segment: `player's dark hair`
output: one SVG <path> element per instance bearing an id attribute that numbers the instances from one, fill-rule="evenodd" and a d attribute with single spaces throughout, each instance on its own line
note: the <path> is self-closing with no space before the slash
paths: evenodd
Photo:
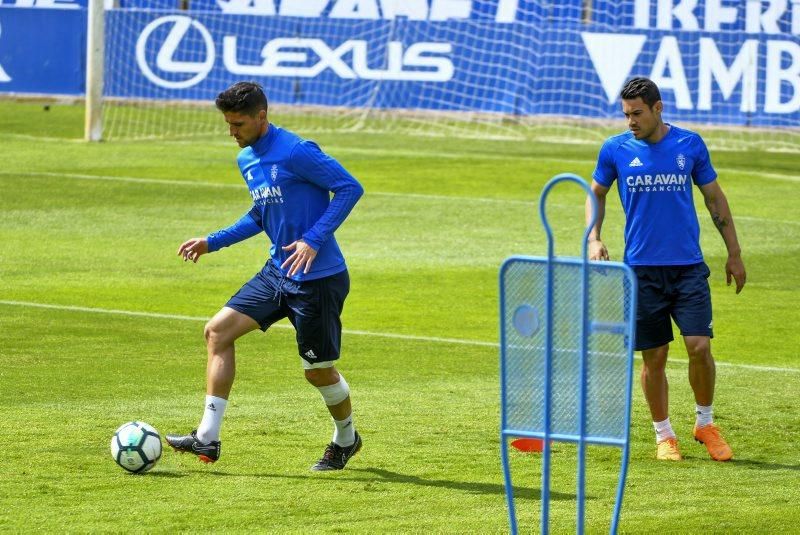
<path id="1" fill-rule="evenodd" d="M 229 112 L 243 113 L 252 116 L 256 115 L 261 109 L 268 111 L 268 103 L 267 98 L 261 86 L 254 82 L 237 82 L 219 94 L 215 101 L 217 109 L 224 113 Z"/>
<path id="2" fill-rule="evenodd" d="M 635 99 L 641 97 L 642 101 L 650 108 L 657 102 L 661 100 L 660 92 L 656 84 L 650 79 L 642 77 L 636 77 L 626 82 L 619 96 L 625 100 Z"/>

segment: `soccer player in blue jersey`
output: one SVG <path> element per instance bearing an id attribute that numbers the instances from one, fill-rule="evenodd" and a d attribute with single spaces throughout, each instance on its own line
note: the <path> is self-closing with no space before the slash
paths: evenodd
<path id="1" fill-rule="evenodd" d="M 353 424 L 349 385 L 333 365 L 339 357 L 341 330 L 340 316 L 349 288 L 349 277 L 345 261 L 334 235 L 363 193 L 363 188 L 356 179 L 315 144 L 269 122 L 267 98 L 259 84 L 240 81 L 219 94 L 216 103 L 241 150 L 236 161 L 253 202 L 251 209 L 233 225 L 203 237 L 193 238 L 181 244 L 177 253 L 187 261 L 197 262 L 203 254 L 216 251 L 264 232 L 271 241 L 270 256 L 262 270 L 243 286 L 204 327 L 208 357 L 205 408 L 199 427 L 187 435 L 167 435 L 167 442 L 176 450 L 195 454 L 204 462 L 217 462 L 221 451 L 220 428 L 234 378 L 234 341 L 257 328 L 265 331 L 278 320 L 287 317 L 296 330 L 296 341 L 306 379 L 318 389 L 334 421 L 334 437 L 311 470 L 340 470 L 362 446 L 361 438 Z"/>
<path id="2" fill-rule="evenodd" d="M 735 279 L 737 295 L 742 289 L 747 278 L 728 201 L 719 184 L 704 141 L 697 133 L 663 122 L 662 117 L 663 105 L 657 85 L 647 78 L 634 78 L 627 82 L 621 92 L 622 108 L 630 131 L 609 138 L 601 148 L 591 187 L 598 200 L 598 219 L 589 236 L 589 254 L 591 260 L 609 260 L 609 253 L 601 238 L 607 194 L 615 180 L 626 218 L 624 262 L 634 269 L 638 282 L 638 305 L 636 323 L 636 349 L 642 352 L 644 365 L 641 376 L 641 383 L 655 427 L 658 460 L 682 460 L 677 441 L 668 416 L 668 386 L 665 371 L 669 345 L 673 339 L 671 317 L 679 328 L 689 356 L 689 379 L 696 402 L 696 421 L 693 431 L 694 438 L 705 445 L 712 459 L 722 461 L 731 460 L 733 453 L 711 417 L 715 383 L 715 366 L 709 344 L 713 336 L 711 296 L 707 279 L 710 273 L 699 246 L 699 226 L 692 195 L 692 186 L 696 185 L 727 248 L 726 276 L 728 285 Z M 592 207 L 587 199 L 587 221 Z"/>

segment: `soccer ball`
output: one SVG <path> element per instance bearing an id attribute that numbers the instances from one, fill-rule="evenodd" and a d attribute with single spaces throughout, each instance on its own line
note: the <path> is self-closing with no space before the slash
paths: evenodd
<path id="1" fill-rule="evenodd" d="M 160 436 L 157 430 L 145 422 L 132 421 L 124 424 L 117 429 L 111 440 L 111 454 L 117 464 L 124 469 L 133 473 L 144 473 L 151 469 L 161 457 L 162 447 Z"/>

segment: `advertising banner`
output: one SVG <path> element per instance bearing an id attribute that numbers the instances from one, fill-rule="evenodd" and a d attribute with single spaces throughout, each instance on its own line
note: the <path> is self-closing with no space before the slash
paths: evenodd
<path id="1" fill-rule="evenodd" d="M 234 16 L 207 12 L 168 14 L 114 12 L 111 17 L 121 19 L 110 27 L 127 29 L 118 33 L 113 46 L 119 76 L 109 76 L 108 91 L 116 96 L 198 99 L 213 99 L 217 92 L 235 80 L 252 79 L 263 83 L 273 101 L 283 103 L 388 108 L 423 108 L 436 110 L 606 117 L 619 115 L 618 94 L 625 80 L 634 75 L 649 76 L 660 85 L 671 118 L 728 124 L 779 125 L 800 124 L 800 45 L 781 18 L 758 18 L 758 25 L 729 17 L 730 23 L 761 31 L 708 31 L 703 26 L 719 28 L 722 24 L 709 16 L 695 21 L 683 20 L 685 28 L 660 28 L 658 19 L 627 17 L 631 29 L 611 30 L 604 24 L 564 23 L 539 26 L 517 22 L 387 20 L 240 15 Z"/>
<path id="2" fill-rule="evenodd" d="M 86 10 L 73 10 L 0 7 L 0 92 L 78 95 L 85 93 Z"/>
<path id="3" fill-rule="evenodd" d="M 188 7 L 193 11 L 204 11 L 265 16 L 360 20 L 393 20 L 403 18 L 416 21 L 466 20 L 505 23 L 520 22 L 539 22 L 545 20 L 580 20 L 584 2 L 580 0 L 562 0 L 557 2 L 521 0 L 191 0 Z"/>
<path id="4" fill-rule="evenodd" d="M 651 77 L 660 87 L 670 120 L 765 126 L 800 126 L 800 1 L 660 0 L 594 1 L 589 10 L 581 0 L 558 2 L 519 0 L 191 0 L 188 10 L 118 9 L 106 11 L 106 95 L 122 98 L 212 100 L 223 87 L 242 79 L 262 82 L 273 102 L 287 104 L 435 110 L 526 115 L 551 115 L 608 118 L 620 116 L 618 93 L 626 79 L 639 75 Z M 0 8 L 0 91 L 80 93 L 83 86 L 85 27 L 85 10 Z"/>
<path id="5" fill-rule="evenodd" d="M 76 10 L 87 6 L 89 0 L 0 0 L 0 7 L 38 8 L 43 9 L 67 9 Z"/>

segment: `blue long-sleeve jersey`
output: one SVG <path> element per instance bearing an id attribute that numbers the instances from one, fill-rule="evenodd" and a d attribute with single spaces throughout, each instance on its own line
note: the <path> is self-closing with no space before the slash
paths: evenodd
<path id="1" fill-rule="evenodd" d="M 346 270 L 345 260 L 333 233 L 343 222 L 363 193 L 360 183 L 334 159 L 323 152 L 316 143 L 301 138 L 293 133 L 271 124 L 267 132 L 251 146 L 243 148 L 236 159 L 253 201 L 252 209 L 235 223 L 208 236 L 208 250 L 212 252 L 244 240 L 264 231 L 271 241 L 270 256 L 273 263 L 279 268 L 292 252 L 283 251 L 283 247 L 301 238 L 318 252 L 309 273 L 298 272 L 290 278 L 300 281 L 318 279 Z M 288 269 L 283 269 L 284 276 L 288 274 Z"/>

